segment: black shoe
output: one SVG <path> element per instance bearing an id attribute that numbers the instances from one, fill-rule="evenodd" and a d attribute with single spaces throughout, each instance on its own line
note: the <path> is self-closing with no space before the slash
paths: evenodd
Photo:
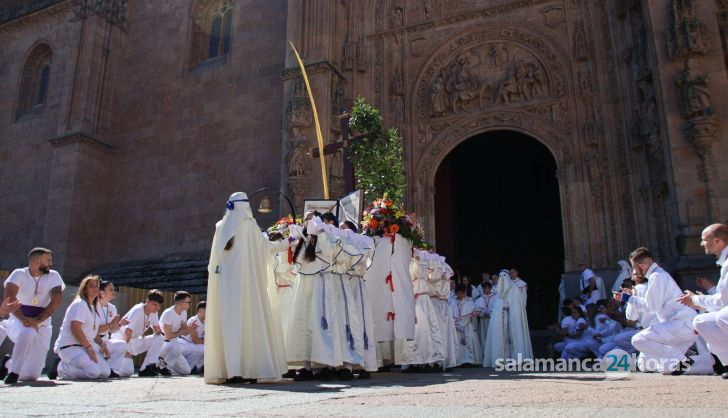
<path id="1" fill-rule="evenodd" d="M 111 369 L 110 376 L 109 374 L 108 378 L 118 378 L 120 377 L 117 373 L 112 370 Z"/>
<path id="2" fill-rule="evenodd" d="M 162 368 L 157 368 L 158 373 L 163 376 L 172 376 L 171 370 L 170 372 L 168 368 L 167 368 L 166 367 Z"/>
<path id="3" fill-rule="evenodd" d="M 354 377 L 353 372 L 350 370 L 345 368 L 344 369 L 340 369 L 337 371 L 337 375 L 339 379 L 340 380 L 352 380 Z"/>
<path id="4" fill-rule="evenodd" d="M 295 378 L 296 374 L 296 370 L 292 369 L 282 375 L 282 378 Z"/>
<path id="5" fill-rule="evenodd" d="M 687 371 L 688 371 L 693 364 L 694 364 L 694 360 L 692 358 L 688 357 L 688 358 L 678 363 L 675 370 L 670 374 L 673 376 L 677 376 L 682 375 Z"/>
<path id="6" fill-rule="evenodd" d="M 243 379 L 244 383 L 253 384 L 257 384 L 257 379 Z"/>
<path id="7" fill-rule="evenodd" d="M 442 366 L 438 364 L 434 364 L 432 367 L 432 372 L 435 373 L 439 373 L 443 371 L 443 370 Z"/>
<path id="8" fill-rule="evenodd" d="M 328 381 L 333 380 L 333 378 L 337 375 L 336 370 L 333 369 L 329 367 L 325 367 L 318 373 L 313 376 L 318 380 L 324 381 Z"/>
<path id="9" fill-rule="evenodd" d="M 370 379 L 371 377 L 370 373 L 368 371 L 364 370 L 360 370 L 358 374 L 358 379 Z"/>
<path id="10" fill-rule="evenodd" d="M 713 359 L 713 366 L 714 374 L 719 376 L 728 371 L 728 368 L 726 368 L 715 354 L 711 354 L 711 355 Z"/>
<path id="11" fill-rule="evenodd" d="M 149 365 L 144 369 L 139 371 L 138 373 L 138 377 L 155 377 L 159 374 L 158 373 L 156 369 L 153 365 Z"/>
<path id="12" fill-rule="evenodd" d="M 314 379 L 314 376 L 312 371 L 306 368 L 298 370 L 298 371 L 296 375 L 293 379 L 295 381 L 310 381 Z"/>
<path id="13" fill-rule="evenodd" d="M 56 357 L 48 371 L 47 376 L 49 380 L 56 380 L 58 377 L 58 367 L 61 361 L 60 357 Z"/>
<path id="14" fill-rule="evenodd" d="M 390 372 L 391 370 L 391 366 L 389 365 L 385 365 L 383 366 L 378 368 L 378 372 Z"/>
<path id="15" fill-rule="evenodd" d="M 721 374 L 721 378 L 724 379 L 728 379 L 728 372 L 725 372 Z"/>
<path id="16" fill-rule="evenodd" d="M 241 384 L 245 383 L 245 379 L 244 379 L 240 376 L 236 376 L 226 380 L 226 384 Z"/>
<path id="17" fill-rule="evenodd" d="M 12 372 L 8 374 L 4 380 L 4 383 L 9 385 L 16 384 L 18 381 L 19 375 L 16 373 L 12 373 Z"/>
<path id="18" fill-rule="evenodd" d="M 402 371 L 400 372 L 409 374 L 414 373 L 420 373 L 422 370 L 420 366 L 418 365 L 409 365 L 407 368 L 402 370 Z"/>
<path id="19" fill-rule="evenodd" d="M 433 371 L 433 367 L 431 365 L 427 364 L 423 366 L 422 372 L 425 373 L 432 373 Z"/>
<path id="20" fill-rule="evenodd" d="M 7 375 L 8 371 L 7 366 L 6 368 L 7 360 L 8 362 L 11 358 L 10 354 L 5 354 L 0 360 L 0 380 L 4 380 Z"/>

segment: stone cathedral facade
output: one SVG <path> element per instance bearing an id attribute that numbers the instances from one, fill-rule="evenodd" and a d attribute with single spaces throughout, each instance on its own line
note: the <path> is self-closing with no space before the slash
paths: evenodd
<path id="1" fill-rule="evenodd" d="M 398 127 L 404 141 L 408 207 L 420 215 L 428 240 L 438 245 L 436 169 L 454 148 L 476 135 L 498 130 L 522 132 L 547 147 L 556 163 L 563 225 L 564 271 L 572 270 L 578 261 L 589 260 L 595 268 L 608 268 L 638 245 L 647 245 L 666 263 L 687 274 L 711 263 L 697 246 L 702 227 L 728 218 L 728 146 L 725 117 L 728 111 L 728 1 L 719 0 L 137 0 L 5 1 L 0 6 L 0 223 L 0 271 L 23 265 L 25 251 L 37 244 L 56 250 L 56 263 L 68 278 L 110 263 L 163 258 L 174 255 L 204 258 L 229 193 L 271 187 L 291 196 L 300 209 L 304 199 L 322 197 L 319 162 L 308 155 L 316 137 L 310 104 L 288 41 L 295 43 L 306 63 L 325 137 L 329 143 L 341 137 L 339 117 L 360 94 L 382 110 L 385 125 Z M 340 152 L 328 156 L 332 196 L 346 194 Z"/>

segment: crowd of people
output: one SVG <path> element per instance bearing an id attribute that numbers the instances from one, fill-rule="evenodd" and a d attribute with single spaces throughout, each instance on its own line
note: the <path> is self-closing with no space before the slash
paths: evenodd
<path id="1" fill-rule="evenodd" d="M 166 301 L 157 289 L 122 316 L 116 311 L 114 284 L 95 275 L 86 275 L 66 313 L 52 350 L 58 355 L 48 372 L 48 378 L 79 379 L 130 377 L 135 371 L 134 356 L 141 355 L 137 376 L 203 374 L 206 383 L 251 383 L 259 381 L 369 378 L 371 373 L 398 364 L 404 373 L 435 372 L 461 366 L 494 367 L 497 359 L 533 359 L 526 312 L 527 286 L 516 268 L 502 270 L 496 275 L 485 274 L 477 287 L 465 276 L 457 283 L 452 267 L 432 249 L 418 248 L 395 232 L 374 238 L 358 233 L 356 224 L 338 221 L 332 213 L 309 212 L 301 224 L 291 224 L 279 233 L 262 234 L 243 192 L 231 195 L 223 219 L 217 223 L 210 256 L 207 299 L 196 306 L 196 315 L 188 318 L 192 296 L 184 291 L 175 292 L 173 303 L 159 315 Z M 718 223 L 703 230 L 701 244 L 708 254 L 717 255 L 721 273 L 719 282 L 701 281 L 708 294 L 683 293 L 669 274 L 660 267 L 646 247 L 634 250 L 612 297 L 605 297 L 604 283 L 584 264 L 581 279 L 582 296 L 564 300 L 558 333 L 564 339 L 552 347 L 565 359 L 593 356 L 599 359 L 616 347 L 639 355 L 639 369 L 679 375 L 717 355 L 719 365 L 728 363 L 728 314 L 725 283 L 728 272 L 728 227 Z M 1 359 L 0 376 L 8 384 L 40 378 L 51 341 L 51 315 L 60 305 L 65 286 L 59 274 L 52 269 L 52 251 L 36 247 L 28 254 L 28 267 L 14 270 L 5 282 L 5 296 L 0 313 L 11 317 L 0 323 L 0 344 L 7 335 L 14 344 L 13 353 Z"/>
<path id="2" fill-rule="evenodd" d="M 592 357 L 600 359 L 616 347 L 630 354 L 637 354 L 637 366 L 641 371 L 677 375 L 686 374 L 718 374 L 728 380 L 728 375 L 723 369 L 728 361 L 728 291 L 725 287 L 728 273 L 728 225 L 714 224 L 704 229 L 701 236 L 701 245 L 707 254 L 715 256 L 720 270 L 720 278 L 717 282 L 710 277 L 699 277 L 695 284 L 705 292 L 682 291 L 671 275 L 656 263 L 654 257 L 646 247 L 637 248 L 629 255 L 629 263 L 620 260 L 622 270 L 613 287 L 611 297 L 606 297 L 603 281 L 585 264 L 579 265 L 582 271 L 580 280 L 581 296 L 563 299 L 558 333 L 563 339 L 552 347 L 564 359 Z"/>

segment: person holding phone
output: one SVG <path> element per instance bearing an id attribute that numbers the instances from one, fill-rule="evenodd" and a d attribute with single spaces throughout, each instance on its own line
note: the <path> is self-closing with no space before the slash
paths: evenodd
<path id="1" fill-rule="evenodd" d="M 692 360 L 685 355 L 689 347 L 694 343 L 697 336 L 692 328 L 692 321 L 696 314 L 694 310 L 679 303 L 678 298 L 683 294 L 674 279 L 654 261 L 653 256 L 647 248 L 641 247 L 634 250 L 630 255 L 630 262 L 635 270 L 649 280 L 645 294 L 640 296 L 634 289 L 623 288 L 621 292 L 617 292 L 614 296 L 616 300 L 623 301 L 645 313 L 655 315 L 655 320 L 651 325 L 633 336 L 632 345 L 644 355 L 643 360 L 654 359 L 656 371 L 666 374 L 681 375 L 692 365 Z M 643 366 L 648 367 L 647 363 L 638 364 L 643 371 Z"/>

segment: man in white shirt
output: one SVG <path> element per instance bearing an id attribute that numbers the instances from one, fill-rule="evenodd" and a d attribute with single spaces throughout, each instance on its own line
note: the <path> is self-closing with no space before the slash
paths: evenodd
<path id="1" fill-rule="evenodd" d="M 716 355 L 725 368 L 728 364 L 728 235 L 728 226 L 721 224 L 713 224 L 704 229 L 701 236 L 701 245 L 707 254 L 713 255 L 718 257 L 717 263 L 720 268 L 720 277 L 714 294 L 698 295 L 688 291 L 679 299 L 681 303 L 691 307 L 704 309 L 708 312 L 697 316 L 693 320 L 693 327 L 707 343 L 709 351 Z M 728 380 L 728 373 L 722 373 L 721 377 Z"/>
<path id="2" fill-rule="evenodd" d="M 146 353 L 145 357 L 138 374 L 141 377 L 153 377 L 159 374 L 170 375 L 169 371 L 165 369 L 160 369 L 157 365 L 164 340 L 162 336 L 157 313 L 163 304 L 163 296 L 156 288 L 148 292 L 145 302 L 133 306 L 122 319 L 122 323 L 126 324 L 117 332 L 112 334 L 111 341 L 120 340 L 127 343 L 127 352 L 120 356 L 108 359 L 111 369 L 120 376 L 127 377 L 133 373 L 133 365 L 131 356 Z M 154 329 L 152 334 L 144 336 L 145 331 L 150 328 Z"/>
<path id="3" fill-rule="evenodd" d="M 205 325 L 206 301 L 202 301 L 197 304 L 197 315 L 191 317 L 187 322 L 188 326 L 196 326 L 195 330 L 187 336 L 181 336 L 178 338 L 181 343 L 186 344 L 186 349 L 183 354 L 189 365 L 192 367 L 191 374 L 204 374 L 204 347 Z"/>
<path id="4" fill-rule="evenodd" d="M 688 349 L 695 341 L 697 336 L 692 327 L 692 321 L 696 314 L 694 310 L 682 305 L 678 301 L 682 293 L 672 277 L 655 262 L 650 252 L 645 247 L 639 247 L 630 254 L 630 261 L 635 269 L 648 279 L 647 288 L 644 296 L 638 296 L 633 289 L 623 288 L 621 292 L 615 293 L 615 300 L 626 301 L 628 305 L 632 305 L 647 314 L 655 314 L 655 320 L 649 327 L 634 335 L 632 339 L 632 345 L 650 362 L 656 363 L 656 370 L 662 373 L 675 375 L 682 374 L 687 370 L 692 362 L 685 354 Z"/>
<path id="5" fill-rule="evenodd" d="M 53 266 L 51 250 L 39 247 L 31 250 L 28 255 L 29 263 L 28 267 L 14 270 L 5 282 L 5 296 L 12 301 L 19 300 L 20 306 L 7 322 L 7 335 L 15 343 L 11 359 L 5 357 L 0 365 L 0 376 L 7 374 L 4 378 L 6 384 L 15 384 L 19 380 L 29 381 L 36 380 L 42 372 L 51 340 L 51 316 L 60 305 L 65 285 L 59 273 L 49 268 Z"/>
<path id="6" fill-rule="evenodd" d="M 194 332 L 197 326 L 193 325 L 189 326 L 187 322 L 187 311 L 191 302 L 191 295 L 185 291 L 177 291 L 174 296 L 174 305 L 166 309 L 160 317 L 161 327 L 164 337 L 164 343 L 160 353 L 160 357 L 166 364 L 171 373 L 179 375 L 189 375 L 191 371 L 191 367 L 184 355 L 187 345 L 178 340 L 179 338 L 189 336 L 190 333 Z"/>

